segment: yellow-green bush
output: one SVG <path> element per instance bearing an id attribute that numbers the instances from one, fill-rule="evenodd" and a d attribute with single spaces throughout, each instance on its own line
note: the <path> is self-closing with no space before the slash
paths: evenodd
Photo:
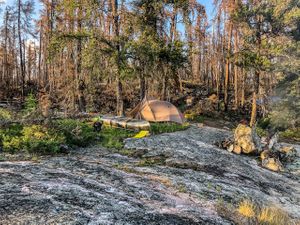
<path id="1" fill-rule="evenodd" d="M 65 143 L 65 137 L 61 133 L 54 131 L 56 130 L 51 129 L 38 125 L 31 125 L 33 126 L 24 127 L 22 131 L 23 136 L 22 139 L 22 145 L 26 151 L 32 153 L 36 153 L 36 152 L 45 154 L 50 153 L 58 153 L 60 150 L 60 145 L 64 143 Z"/>
<path id="2" fill-rule="evenodd" d="M 0 121 L 3 120 L 11 120 L 12 118 L 12 114 L 9 110 L 1 108 L 0 109 Z"/>
<path id="3" fill-rule="evenodd" d="M 17 124 L 13 124 L 7 128 L 0 129 L 0 147 L 1 147 L 5 150 L 3 151 L 12 152 L 12 153 L 19 150 L 21 146 L 21 141 L 22 131 L 23 127 L 21 125 Z"/>
<path id="4" fill-rule="evenodd" d="M 26 151 L 32 153 L 41 153 L 46 154 L 51 153 L 55 153 L 59 152 L 61 144 L 65 143 L 65 139 L 63 135 L 59 133 L 52 129 L 47 128 L 39 125 L 34 125 L 22 127 L 21 125 L 13 125 L 8 128 L 0 130 L 0 142 L 3 148 L 6 152 L 14 153 L 18 151 Z"/>

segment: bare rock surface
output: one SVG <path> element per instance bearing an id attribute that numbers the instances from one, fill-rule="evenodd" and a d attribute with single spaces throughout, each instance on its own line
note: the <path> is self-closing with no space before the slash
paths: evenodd
<path id="1" fill-rule="evenodd" d="M 244 198 L 250 198 L 258 202 L 275 205 L 287 211 L 292 217 L 300 218 L 300 196 L 299 177 L 292 173 L 275 173 L 262 168 L 256 159 L 248 156 L 231 154 L 212 145 L 217 141 L 232 136 L 232 132 L 206 127 L 202 128 L 191 128 L 185 131 L 148 137 L 141 139 L 127 139 L 124 145 L 131 157 L 115 153 L 102 147 L 79 149 L 67 155 L 46 158 L 38 162 L 22 161 L 11 162 L 7 161 L 0 162 L 0 224 L 115 224 L 119 225 L 152 224 L 172 225 L 181 224 L 233 224 L 229 220 L 218 215 L 216 208 L 219 200 L 234 203 Z"/>

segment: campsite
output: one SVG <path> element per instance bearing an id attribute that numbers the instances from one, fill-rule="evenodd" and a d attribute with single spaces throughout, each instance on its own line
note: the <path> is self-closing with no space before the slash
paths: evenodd
<path id="1" fill-rule="evenodd" d="M 176 1 L 144 0 L 0 0 L 0 225 L 24 224 L 35 225 L 61 224 L 104 225 L 300 225 L 300 3 L 294 0 L 180 0 Z"/>

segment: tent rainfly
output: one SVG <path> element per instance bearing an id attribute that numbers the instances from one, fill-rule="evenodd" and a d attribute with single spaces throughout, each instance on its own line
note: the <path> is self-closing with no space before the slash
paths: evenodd
<path id="1" fill-rule="evenodd" d="M 184 122 L 184 117 L 182 113 L 172 104 L 170 102 L 157 100 L 149 100 L 145 98 L 128 114 L 132 117 L 138 119 L 143 119 L 152 122 L 161 122 L 165 121 L 174 122 L 181 124 Z"/>

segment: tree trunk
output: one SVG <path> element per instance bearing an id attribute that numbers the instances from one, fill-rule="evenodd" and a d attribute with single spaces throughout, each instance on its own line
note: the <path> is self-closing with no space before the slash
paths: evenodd
<path id="1" fill-rule="evenodd" d="M 260 69 L 256 68 L 255 70 L 254 85 L 253 97 L 252 108 L 250 126 L 251 126 L 255 125 L 256 121 L 257 113 L 257 101 L 256 101 L 259 95 L 260 83 L 260 73 L 261 73 Z M 260 59 L 261 51 L 261 18 L 259 15 L 257 20 L 258 22 L 258 30 L 256 34 L 256 39 L 257 39 L 256 43 L 258 48 L 257 55 L 258 53 L 258 59 Z M 259 64 L 260 66 L 260 61 Z"/>
<path id="2" fill-rule="evenodd" d="M 142 75 L 144 74 L 140 75 L 139 79 L 140 83 L 140 100 L 144 99 L 144 98 L 146 95 L 146 81 L 144 75 Z"/>
<path id="3" fill-rule="evenodd" d="M 238 73 L 237 60 L 237 56 L 235 56 L 234 73 L 234 91 L 235 95 L 234 102 L 235 103 L 234 106 L 235 109 L 238 109 L 238 100 L 239 102 L 238 93 Z M 234 43 L 234 49 L 236 55 L 238 52 L 238 31 L 236 28 L 235 32 Z"/>
<path id="4" fill-rule="evenodd" d="M 42 33 L 43 31 L 42 26 L 42 22 L 40 25 L 40 29 L 39 44 L 38 62 L 38 88 L 40 88 L 41 84 L 41 65 L 42 49 L 42 42 L 43 44 L 42 39 L 43 41 L 42 36 L 43 38 Z"/>
<path id="5" fill-rule="evenodd" d="M 257 106 L 257 96 L 255 91 L 253 92 L 252 107 L 251 118 L 250 123 L 250 127 L 254 126 L 256 122 Z"/>
<path id="6" fill-rule="evenodd" d="M 242 69 L 242 79 L 241 77 L 242 81 L 240 82 L 242 82 L 241 91 L 241 106 L 243 109 L 245 102 L 245 79 L 246 79 L 245 75 L 245 71 L 246 70 Z"/>
<path id="7" fill-rule="evenodd" d="M 20 68 L 21 81 L 22 89 L 21 88 L 22 97 L 24 100 L 25 90 L 25 67 L 23 59 L 23 43 L 21 33 L 21 0 L 18 0 L 18 20 L 18 36 L 19 44 Z"/>
<path id="8" fill-rule="evenodd" d="M 120 56 L 120 52 L 119 33 L 119 24 L 118 5 L 118 0 L 112 0 L 113 4 L 113 14 L 114 32 L 114 36 L 117 41 L 116 42 L 116 52 L 117 50 L 116 62 L 117 72 L 116 77 L 117 75 L 116 82 L 116 87 L 117 107 L 117 115 L 122 116 L 124 115 L 124 106 L 122 84 L 120 77 L 120 60 L 121 60 Z"/>
<path id="9" fill-rule="evenodd" d="M 79 111 L 82 112 L 86 112 L 86 102 L 84 93 L 85 89 L 85 84 L 84 80 L 82 76 L 82 39 L 79 37 L 77 41 L 77 52 L 76 69 L 77 77 L 76 77 L 78 84 L 77 82 L 78 90 L 78 101 Z M 82 26 L 82 15 L 83 17 L 82 10 L 82 6 L 80 5 L 78 9 L 78 16 L 77 20 L 78 32 L 81 32 Z"/>
<path id="10" fill-rule="evenodd" d="M 9 92 L 10 86 L 10 78 L 7 76 L 9 76 L 8 59 L 8 51 L 7 47 L 8 33 L 8 23 L 9 15 L 8 11 L 6 11 L 4 24 L 5 28 L 4 33 L 5 37 L 4 38 L 4 60 L 3 67 L 4 65 L 3 72 L 3 81 L 5 85 L 6 86 L 4 86 L 8 94 L 10 91 Z"/>
<path id="11" fill-rule="evenodd" d="M 224 89 L 224 99 L 225 111 L 229 110 L 228 109 L 229 100 L 228 99 L 228 92 L 229 88 L 228 86 L 229 82 L 230 70 L 230 60 L 231 46 L 232 32 L 232 28 L 233 26 L 231 22 L 229 22 L 228 42 L 227 43 L 228 48 L 227 50 L 227 54 L 225 68 L 225 72 Z"/>
<path id="12" fill-rule="evenodd" d="M 117 115 L 119 116 L 123 116 L 124 114 L 124 103 L 122 94 L 123 92 L 122 82 L 121 82 L 119 77 L 118 76 L 116 80 L 117 82 L 117 87 L 116 85 L 117 93 L 116 92 L 117 100 Z"/>

